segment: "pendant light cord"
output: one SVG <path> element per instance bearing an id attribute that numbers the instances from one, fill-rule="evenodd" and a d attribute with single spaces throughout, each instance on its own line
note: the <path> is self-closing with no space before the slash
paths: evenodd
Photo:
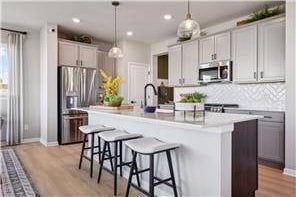
<path id="1" fill-rule="evenodd" d="M 117 6 L 113 6 L 115 7 L 115 24 L 114 22 L 115 28 L 114 27 L 115 30 L 114 43 L 116 47 L 117 45 Z"/>
<path id="2" fill-rule="evenodd" d="M 190 4 L 189 0 L 188 1 L 188 14 L 190 14 Z"/>

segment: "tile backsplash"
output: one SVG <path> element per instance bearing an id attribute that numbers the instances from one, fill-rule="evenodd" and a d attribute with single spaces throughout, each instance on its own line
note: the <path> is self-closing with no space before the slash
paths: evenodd
<path id="1" fill-rule="evenodd" d="M 241 108 L 260 109 L 273 109 L 285 111 L 286 91 L 286 87 L 285 83 L 262 83 L 260 84 L 211 84 L 206 86 L 196 87 L 190 87 L 174 88 L 174 101 L 176 102 L 180 100 L 180 94 L 185 93 L 191 93 L 195 91 L 201 92 L 207 95 L 206 103 L 221 103 L 238 104 Z"/>

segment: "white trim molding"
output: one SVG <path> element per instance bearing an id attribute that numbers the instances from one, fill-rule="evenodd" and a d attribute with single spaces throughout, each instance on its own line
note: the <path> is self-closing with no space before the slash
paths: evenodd
<path id="1" fill-rule="evenodd" d="M 58 146 L 59 145 L 57 141 L 53 142 L 47 142 L 42 139 L 40 139 L 40 143 L 47 147 L 56 146 Z"/>
<path id="2" fill-rule="evenodd" d="M 27 143 L 40 142 L 40 138 L 25 138 L 27 139 L 22 139 L 21 143 Z"/>
<path id="3" fill-rule="evenodd" d="M 286 175 L 294 177 L 296 177 L 296 170 L 292 169 L 284 168 L 284 170 L 283 174 Z"/>

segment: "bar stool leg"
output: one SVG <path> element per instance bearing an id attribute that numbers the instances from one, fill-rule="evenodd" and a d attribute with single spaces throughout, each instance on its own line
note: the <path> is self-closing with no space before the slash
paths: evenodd
<path id="1" fill-rule="evenodd" d="M 94 133 L 92 133 L 91 136 L 91 154 L 90 169 L 90 176 L 92 179 L 93 175 L 93 165 L 94 151 Z"/>
<path id="2" fill-rule="evenodd" d="M 117 168 L 118 152 L 118 142 L 114 142 L 114 172 L 113 170 L 114 176 L 114 194 L 116 197 L 117 193 Z"/>
<path id="3" fill-rule="evenodd" d="M 87 136 L 88 135 L 84 134 L 84 140 L 82 146 L 80 158 L 79 165 L 79 169 L 81 169 L 82 161 L 84 153 L 85 145 Z"/>
<path id="4" fill-rule="evenodd" d="M 98 137 L 98 147 L 99 161 L 100 165 L 101 163 L 101 152 L 102 154 L 101 149 L 101 140 L 99 136 Z"/>
<path id="5" fill-rule="evenodd" d="M 140 180 L 138 172 L 137 161 L 135 164 L 135 170 L 136 176 L 138 187 L 141 187 Z"/>
<path id="6" fill-rule="evenodd" d="M 104 162 L 105 158 L 105 155 L 107 144 L 108 143 L 104 142 L 102 156 L 101 163 L 99 171 L 98 180 L 97 178 L 97 183 L 100 183 L 101 176 Z"/>
<path id="7" fill-rule="evenodd" d="M 172 181 L 173 188 L 174 192 L 174 197 L 178 197 L 178 196 L 175 180 L 174 173 L 173 169 L 171 156 L 170 151 L 166 151 L 168 161 L 169 169 Z"/>
<path id="8" fill-rule="evenodd" d="M 119 150 L 120 148 L 119 152 L 120 164 L 120 175 L 122 178 L 123 174 L 123 169 L 122 165 L 123 161 L 122 154 L 122 141 L 119 141 Z"/>
<path id="9" fill-rule="evenodd" d="M 136 152 L 132 152 L 133 156 L 132 163 L 130 170 L 130 174 L 129 175 L 127 187 L 125 197 L 128 197 L 129 195 L 131 185 L 132 181 L 133 172 L 136 164 L 136 160 L 137 154 Z"/>
<path id="10" fill-rule="evenodd" d="M 149 196 L 154 197 L 154 156 L 152 153 L 150 156 L 150 165 L 149 169 L 150 167 L 149 180 L 149 194 L 150 192 Z"/>
<path id="11" fill-rule="evenodd" d="M 111 151 L 110 144 L 109 142 L 105 142 L 103 143 L 107 144 L 108 149 L 108 153 L 111 167 L 111 171 L 114 171 L 113 163 Z M 104 150 L 103 153 L 104 154 L 105 154 Z"/>

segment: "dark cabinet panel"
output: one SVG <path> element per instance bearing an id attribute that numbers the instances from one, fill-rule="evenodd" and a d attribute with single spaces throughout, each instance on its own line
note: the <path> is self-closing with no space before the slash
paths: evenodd
<path id="1" fill-rule="evenodd" d="M 258 188 L 258 177 L 257 142 L 257 131 L 258 127 L 257 124 L 257 120 L 253 120 L 251 121 L 247 121 L 234 124 L 234 130 L 232 134 L 232 197 L 255 197 L 255 192 Z"/>

